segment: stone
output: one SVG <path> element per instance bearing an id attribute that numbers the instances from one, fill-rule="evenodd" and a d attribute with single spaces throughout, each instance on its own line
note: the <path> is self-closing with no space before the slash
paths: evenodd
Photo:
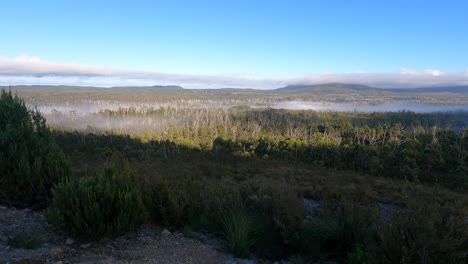
<path id="1" fill-rule="evenodd" d="M 71 238 L 67 238 L 65 242 L 67 245 L 71 245 L 74 244 L 75 241 Z"/>
<path id="2" fill-rule="evenodd" d="M 171 232 L 169 230 L 165 229 L 164 229 L 161 234 L 161 235 L 163 238 L 167 237 L 171 235 Z"/>
<path id="3" fill-rule="evenodd" d="M 90 247 L 91 245 L 91 243 L 87 243 L 85 244 L 81 244 L 80 247 L 84 249 L 86 249 Z"/>
<path id="4" fill-rule="evenodd" d="M 110 252 L 114 250 L 114 246 L 113 248 L 112 246 L 108 244 L 108 245 L 105 246 L 101 249 L 104 251 Z"/>
<path id="5" fill-rule="evenodd" d="M 61 248 L 59 247 L 54 247 L 49 250 L 50 253 L 56 255 L 61 254 L 65 251 Z"/>

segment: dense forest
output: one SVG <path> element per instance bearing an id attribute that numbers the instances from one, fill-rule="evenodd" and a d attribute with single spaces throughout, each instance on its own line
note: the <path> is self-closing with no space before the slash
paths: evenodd
<path id="1" fill-rule="evenodd" d="M 158 147 L 147 149 L 139 157 L 155 155 L 165 157 L 172 154 L 165 146 L 173 144 L 179 147 L 212 152 L 218 152 L 241 157 L 253 157 L 265 159 L 301 161 L 335 169 L 353 170 L 411 181 L 442 185 L 459 190 L 467 190 L 468 156 L 468 135 L 466 126 L 468 112 L 449 113 L 418 114 L 413 112 L 383 113 L 335 112 L 321 112 L 292 110 L 252 109 L 247 106 L 239 106 L 228 109 L 195 109 L 167 107 L 138 109 L 134 108 L 120 108 L 116 110 L 102 110 L 93 116 L 107 123 L 105 127 L 86 126 L 82 131 L 106 135 L 127 135 Z M 55 121 L 70 118 L 55 112 Z M 119 122 L 133 120 L 134 125 L 118 126 Z M 72 124 L 58 129 L 71 132 Z"/>
<path id="2" fill-rule="evenodd" d="M 240 257 L 254 257 L 267 261 L 287 259 L 293 263 L 319 263 L 324 260 L 345 263 L 466 263 L 468 246 L 467 210 L 468 206 L 468 112 L 417 113 L 408 111 L 370 113 L 254 108 L 245 103 L 247 97 L 228 100 L 206 96 L 195 102 L 172 100 L 168 96 L 176 92 L 166 87 L 164 104 L 157 105 L 105 107 L 85 114 L 53 110 L 46 115 L 48 127 L 38 110 L 28 110 L 22 99 L 3 91 L 0 107 L 21 108 L 23 115 L 19 120 L 2 117 L 2 133 L 0 138 L 2 162 L 2 203 L 46 209 L 51 223 L 83 240 L 131 230 L 148 221 L 181 230 L 188 235 L 195 230 L 213 233 L 226 241 L 226 249 Z M 11 129 L 29 122 L 33 125 L 22 128 L 32 144 L 41 143 L 44 159 L 37 161 L 27 146 L 15 147 L 21 141 Z M 49 179 L 37 189 L 30 189 L 28 181 L 44 178 Z M 32 196 L 22 197 L 14 194 L 28 189 Z M 13 164 L 15 155 L 23 155 L 22 164 Z M 92 96 L 93 102 L 110 100 L 99 95 Z M 211 107 L 199 107 L 207 100 L 212 100 Z M 118 90 L 111 92 L 122 98 L 124 93 Z M 148 91 L 157 99 L 160 93 Z M 261 99 L 252 96 L 250 100 L 265 100 L 262 94 Z M 91 95 L 84 91 L 78 98 Z M 61 98 L 64 94 L 47 94 Z M 2 111 L 5 116 L 14 113 Z M 47 99 L 38 97 L 35 102 Z M 16 179 L 4 175 L 15 175 Z"/>

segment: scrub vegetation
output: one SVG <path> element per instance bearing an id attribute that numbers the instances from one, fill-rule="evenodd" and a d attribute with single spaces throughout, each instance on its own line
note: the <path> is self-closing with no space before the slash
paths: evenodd
<path id="1" fill-rule="evenodd" d="M 0 112 L 5 128 L 15 128 L 38 119 L 54 151 L 52 157 L 60 157 L 53 167 L 54 180 L 43 186 L 41 195 L 49 198 L 45 200 L 32 198 L 24 206 L 36 202 L 41 209 L 47 207 L 49 221 L 73 235 L 86 237 L 116 235 L 148 222 L 187 231 L 205 231 L 218 236 L 226 241 L 226 249 L 240 257 L 255 257 L 266 260 L 289 259 L 297 264 L 330 261 L 342 263 L 466 263 L 468 243 L 468 133 L 466 112 L 444 113 L 385 112 L 373 113 L 347 112 L 319 112 L 307 110 L 279 110 L 238 105 L 233 94 L 233 106 L 207 108 L 182 106 L 180 102 L 155 107 L 103 109 L 89 115 L 110 120 L 138 120 L 131 126 L 77 129 L 73 126 L 55 125 L 49 128 L 38 111 L 25 110 L 25 122 L 9 123 L 15 111 Z M 12 169 L 1 173 L 1 184 L 2 203 L 22 204 L 24 199 L 11 191 L 21 187 L 26 181 L 11 181 L 10 176 L 20 177 L 24 171 L 11 175 Z M 23 100 L 3 91 L 0 105 L 9 104 L 24 109 Z M 1 135 L 1 150 L 12 149 L 16 139 Z M 15 167 L 18 159 L 1 159 L 3 167 Z M 177 94 L 180 90 L 166 92 L 148 91 L 152 96 Z M 69 121 L 74 114 L 55 112 L 55 116 Z M 51 170 L 42 170 L 39 178 L 48 179 Z M 31 142 L 45 142 L 41 137 L 32 137 Z M 32 133 L 39 133 L 41 129 L 32 129 Z M 28 164 L 36 164 L 32 158 Z"/>

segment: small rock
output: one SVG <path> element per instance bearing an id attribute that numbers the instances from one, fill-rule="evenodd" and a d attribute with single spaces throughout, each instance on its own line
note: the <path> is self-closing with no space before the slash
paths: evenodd
<path id="1" fill-rule="evenodd" d="M 28 215 L 33 213 L 33 210 L 28 208 L 26 208 L 25 210 L 24 208 L 24 212 L 27 216 Z"/>
<path id="2" fill-rule="evenodd" d="M 61 248 L 57 247 L 54 247 L 49 250 L 50 253 L 55 255 L 60 254 L 61 254 L 65 251 Z"/>
<path id="3" fill-rule="evenodd" d="M 161 234 L 162 237 L 167 237 L 171 235 L 171 232 L 166 229 L 164 229 Z"/>
<path id="4" fill-rule="evenodd" d="M 104 251 L 108 251 L 109 252 L 114 250 L 114 249 L 111 245 L 107 245 L 102 248 Z"/>
<path id="5" fill-rule="evenodd" d="M 8 245 L 5 249 L 6 251 L 10 251 L 11 249 L 10 245 L 9 247 Z"/>
<path id="6" fill-rule="evenodd" d="M 85 244 L 81 244 L 80 247 L 84 249 L 86 249 L 90 247 L 91 245 L 91 243 L 87 243 Z"/>
<path id="7" fill-rule="evenodd" d="M 55 264 L 63 264 L 63 262 L 62 261 L 59 261 L 55 262 Z"/>
<path id="8" fill-rule="evenodd" d="M 75 241 L 71 238 L 67 238 L 65 242 L 67 245 L 71 245 L 74 244 Z"/>

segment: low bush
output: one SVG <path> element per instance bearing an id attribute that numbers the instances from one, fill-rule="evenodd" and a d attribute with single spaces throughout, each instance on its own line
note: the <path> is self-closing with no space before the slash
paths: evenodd
<path id="1" fill-rule="evenodd" d="M 64 181 L 56 186 L 53 190 L 53 199 L 47 211 L 47 216 L 48 220 L 58 227 L 68 231 L 75 236 L 82 237 L 98 237 L 115 234 L 133 229 L 141 225 L 146 221 L 148 214 L 139 193 L 136 189 L 132 179 L 129 175 L 118 173 L 112 166 L 105 169 L 102 173 L 92 177 L 85 177 L 74 180 Z"/>
<path id="2" fill-rule="evenodd" d="M 463 215 L 457 215 L 453 209 L 445 208 L 433 204 L 417 209 L 412 208 L 395 214 L 394 219 L 394 223 L 385 227 L 380 238 L 380 246 L 383 250 L 387 258 L 393 263 L 466 263 L 468 256 L 468 225 L 465 220 Z"/>
<path id="3" fill-rule="evenodd" d="M 151 219 L 155 222 L 167 226 L 171 226 L 179 228 L 191 224 L 199 218 L 202 210 L 203 204 L 201 200 L 201 194 L 203 190 L 203 186 L 194 180 L 174 182 L 161 177 L 157 177 L 142 187 L 144 195 L 144 202 L 150 213 Z"/>
<path id="4" fill-rule="evenodd" d="M 41 247 L 43 243 L 43 241 L 40 236 L 41 235 L 37 232 L 28 232 L 24 230 L 20 230 L 10 236 L 7 241 L 8 246 L 15 248 L 31 249 L 35 249 Z"/>
<path id="5" fill-rule="evenodd" d="M 373 230 L 375 219 L 371 209 L 362 207 L 356 204 L 344 202 L 334 203 L 325 205 L 321 214 L 314 218 L 305 225 L 302 237 L 304 250 L 304 254 L 316 259 L 338 259 L 342 260 L 346 259 L 347 255 L 355 251 L 359 245 L 366 245 L 372 238 Z"/>
<path id="6" fill-rule="evenodd" d="M 250 247 L 254 244 L 255 238 L 255 232 L 252 218 L 245 212 L 238 210 L 234 210 L 226 214 L 221 220 L 222 231 L 223 237 L 227 240 L 230 251 L 237 257 L 244 257 L 248 255 Z"/>
<path id="7" fill-rule="evenodd" d="M 300 234 L 303 227 L 304 215 L 303 199 L 297 193 L 294 188 L 290 187 L 285 188 L 285 185 L 280 185 L 268 183 L 266 186 L 262 186 L 257 190 L 253 189 L 251 194 L 246 197 L 246 207 L 255 218 L 254 219 L 257 223 L 257 238 L 254 247 L 256 255 L 273 260 L 282 258 L 292 254 L 298 253 L 297 249 L 300 245 Z"/>
<path id="8" fill-rule="evenodd" d="M 303 199 L 291 188 L 282 189 L 283 191 L 278 190 L 272 195 L 273 217 L 273 221 L 282 238 L 284 244 L 295 247 L 299 241 L 300 231 L 302 230 L 304 218 L 304 206 Z"/>
<path id="9" fill-rule="evenodd" d="M 351 253 L 348 254 L 348 264 L 379 264 L 383 263 L 375 254 L 363 250 L 359 247 L 357 247 L 355 251 Z"/>

